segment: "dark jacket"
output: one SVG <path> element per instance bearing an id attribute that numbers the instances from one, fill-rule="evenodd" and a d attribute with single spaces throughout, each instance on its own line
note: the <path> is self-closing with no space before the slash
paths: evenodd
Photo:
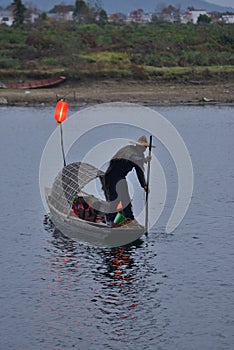
<path id="1" fill-rule="evenodd" d="M 105 179 L 105 186 L 109 187 L 110 183 L 112 186 L 120 180 L 125 178 L 130 171 L 135 168 L 137 175 L 139 181 L 142 187 L 146 186 L 146 183 L 144 175 L 144 154 L 143 150 L 139 147 L 131 145 L 128 145 L 119 150 L 113 157 L 111 160 L 108 168 L 104 175 Z"/>
<path id="2" fill-rule="evenodd" d="M 121 201 L 123 209 L 122 212 L 125 217 L 133 220 L 134 218 L 131 201 L 129 194 L 128 189 L 126 178 L 127 174 L 134 168 L 135 168 L 137 175 L 139 181 L 142 187 L 146 187 L 146 183 L 144 175 L 144 148 L 136 146 L 129 145 L 129 146 L 124 147 L 117 152 L 110 161 L 109 167 L 105 173 L 101 178 L 101 180 L 106 199 L 108 201 L 111 203 L 110 207 L 110 211 L 107 215 L 107 220 L 114 221 L 116 214 L 117 204 Z"/>

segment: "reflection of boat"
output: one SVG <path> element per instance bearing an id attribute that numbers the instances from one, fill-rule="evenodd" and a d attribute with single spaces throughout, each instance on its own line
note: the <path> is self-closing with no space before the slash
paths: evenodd
<path id="1" fill-rule="evenodd" d="M 70 238 L 75 239 L 81 242 L 90 243 L 96 246 L 109 247 L 115 247 L 128 244 L 140 238 L 144 233 L 144 227 L 139 224 L 136 220 L 126 221 L 113 227 L 109 227 L 105 222 L 90 221 L 86 218 L 84 219 L 74 214 L 73 207 L 74 200 L 78 195 L 82 197 L 96 213 L 104 215 L 108 210 L 108 203 L 92 195 L 85 193 L 82 189 L 91 181 L 100 177 L 103 173 L 93 166 L 86 163 L 71 163 L 63 168 L 56 177 L 51 189 L 46 188 L 46 198 L 50 213 L 50 218 L 54 225 L 65 235 Z"/>
<path id="2" fill-rule="evenodd" d="M 12 84 L 3 84 L 3 82 L 0 86 L 1 88 L 10 89 L 33 89 L 38 88 L 49 87 L 57 85 L 66 80 L 66 77 L 64 76 L 58 76 L 60 77 L 56 77 L 40 80 L 23 82 Z"/>

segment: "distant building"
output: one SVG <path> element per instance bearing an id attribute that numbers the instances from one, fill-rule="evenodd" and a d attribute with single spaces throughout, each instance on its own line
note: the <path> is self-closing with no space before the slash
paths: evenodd
<path id="1" fill-rule="evenodd" d="M 209 15 L 211 19 L 211 23 L 219 23 L 221 19 L 221 14 L 218 12 L 210 12 Z"/>
<path id="2" fill-rule="evenodd" d="M 209 16 L 209 15 L 206 10 L 192 9 L 194 10 L 189 10 L 183 14 L 182 13 L 181 19 L 181 23 L 190 23 L 197 24 L 199 16 L 202 15 L 204 15 Z"/>
<path id="3" fill-rule="evenodd" d="M 172 23 L 179 23 L 180 21 L 180 8 L 175 7 L 171 5 L 165 7 L 160 14 L 159 14 L 155 16 L 159 19 L 158 20 L 167 22 Z"/>
<path id="4" fill-rule="evenodd" d="M 126 23 L 142 23 L 140 24 L 151 23 L 152 21 L 152 13 L 144 13 L 143 9 L 140 9 L 133 11 L 128 14 L 126 19 Z"/>
<path id="5" fill-rule="evenodd" d="M 144 13 L 142 17 L 142 23 L 151 23 L 152 22 L 153 14 L 151 13 Z"/>
<path id="6" fill-rule="evenodd" d="M 172 23 L 178 22 L 179 21 L 175 18 L 174 13 L 170 13 L 162 12 L 164 13 L 156 14 L 155 13 L 155 17 L 160 21 Z"/>
<path id="7" fill-rule="evenodd" d="M 73 11 L 70 11 L 66 13 L 47 13 L 48 18 L 49 18 L 59 21 L 72 21 L 74 19 L 73 16 Z"/>
<path id="8" fill-rule="evenodd" d="M 125 14 L 121 13 L 116 13 L 108 15 L 108 22 L 111 23 L 126 23 L 127 21 L 127 16 Z"/>
<path id="9" fill-rule="evenodd" d="M 40 14 L 38 10 L 33 8 L 28 8 L 25 13 L 25 23 L 34 23 L 40 18 Z"/>
<path id="10" fill-rule="evenodd" d="M 74 7 L 71 5 L 61 5 L 63 4 L 54 6 L 53 10 L 48 13 L 47 14 L 48 17 L 59 21 L 72 21 L 73 19 L 73 15 Z"/>
<path id="11" fill-rule="evenodd" d="M 10 11 L 4 10 L 6 11 L 1 11 L 0 14 L 0 22 L 1 24 L 5 24 L 9 26 L 12 26 L 13 24 L 14 19 L 11 11 Z"/>
<path id="12" fill-rule="evenodd" d="M 224 14 L 226 15 L 222 15 L 221 19 L 224 23 L 229 24 L 234 23 L 234 14 Z"/>
<path id="13" fill-rule="evenodd" d="M 12 26 L 14 21 L 14 18 L 12 8 L 9 8 L 9 10 L 1 11 L 0 12 L 0 23 L 3 24 L 3 23 L 9 26 Z M 40 16 L 39 12 L 35 9 L 27 9 L 25 13 L 25 19 L 24 23 L 34 23 Z"/>

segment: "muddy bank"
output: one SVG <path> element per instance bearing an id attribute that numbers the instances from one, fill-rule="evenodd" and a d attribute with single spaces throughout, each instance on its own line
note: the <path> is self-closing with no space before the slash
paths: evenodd
<path id="1" fill-rule="evenodd" d="M 186 105 L 209 104 L 227 104 L 234 105 L 234 84 L 229 83 L 225 84 L 215 84 L 211 85 L 203 84 L 156 84 L 133 82 L 124 83 L 113 81 L 101 81 L 103 82 L 75 85 L 66 83 L 55 88 L 22 90 L 24 89 L 0 89 L 0 106 L 38 106 L 55 105 L 57 98 L 65 97 L 68 102 L 73 105 L 90 104 L 110 102 L 120 101 L 127 102 L 133 102 L 148 105 L 177 105 L 182 104 Z"/>

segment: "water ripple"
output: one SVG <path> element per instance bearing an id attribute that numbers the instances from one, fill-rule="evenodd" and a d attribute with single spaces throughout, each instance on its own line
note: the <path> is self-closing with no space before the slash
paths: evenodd
<path id="1" fill-rule="evenodd" d="M 135 349 L 136 341 L 144 348 L 142 338 L 147 330 L 153 329 L 157 332 L 160 328 L 159 337 L 163 331 L 163 324 L 157 320 L 160 313 L 161 301 L 157 293 L 166 276 L 155 267 L 155 260 L 157 256 L 153 249 L 149 249 L 147 241 L 140 240 L 136 243 L 122 248 L 104 249 L 90 247 L 71 240 L 65 237 L 53 227 L 46 216 L 44 224 L 45 229 L 53 236 L 46 250 L 52 256 L 45 262 L 46 272 L 44 279 L 47 283 L 45 303 L 54 319 L 46 324 L 51 335 L 66 329 L 68 333 L 72 331 L 63 320 L 67 319 L 83 332 L 80 336 L 81 350 L 89 337 L 89 346 L 94 343 L 101 348 L 108 348 L 107 344 L 112 343 L 111 349 L 118 349 L 122 346 L 128 345 L 128 349 Z M 62 305 L 62 317 L 60 314 Z"/>

